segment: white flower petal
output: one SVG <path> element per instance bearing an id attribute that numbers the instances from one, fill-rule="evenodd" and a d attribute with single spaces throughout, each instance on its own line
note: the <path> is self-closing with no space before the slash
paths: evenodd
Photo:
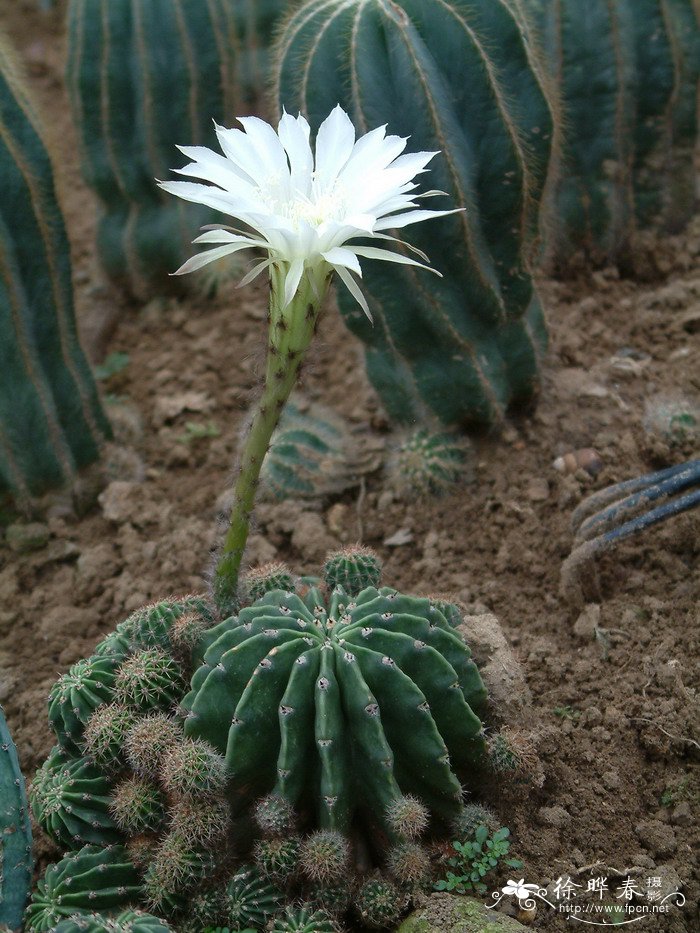
<path id="1" fill-rule="evenodd" d="M 349 269 L 356 273 L 358 276 L 362 277 L 362 272 L 359 261 L 356 254 L 351 249 L 339 247 L 335 247 L 321 254 L 327 262 L 335 267 L 341 266 Z"/>
<path id="2" fill-rule="evenodd" d="M 355 142 L 355 129 L 347 114 L 338 105 L 320 126 L 316 141 L 316 164 L 315 175 L 320 191 L 325 191 L 332 186 L 350 158 Z"/>
<path id="3" fill-rule="evenodd" d="M 217 247 L 213 249 L 205 251 L 189 258 L 173 275 L 180 275 L 196 271 L 210 263 L 241 250 L 251 248 L 250 244 L 234 244 Z"/>
<path id="4" fill-rule="evenodd" d="M 262 240 L 234 234 L 226 230 L 218 229 L 205 232 L 197 236 L 192 242 L 196 244 L 208 243 L 213 244 L 240 243 L 244 242 L 253 247 L 258 246 L 265 247 L 267 244 Z"/>
<path id="5" fill-rule="evenodd" d="M 236 287 L 241 288 L 249 284 L 256 278 L 266 269 L 272 265 L 272 260 L 268 258 L 257 263 L 253 267 L 243 278 Z"/>
<path id="6" fill-rule="evenodd" d="M 187 157 L 191 160 L 191 164 L 173 171 L 208 180 L 228 190 L 243 185 L 246 191 L 252 193 L 256 190 L 248 175 L 230 160 L 208 148 L 199 146 L 195 147 L 180 146 L 176 147 Z"/>
<path id="7" fill-rule="evenodd" d="M 218 140 L 225 155 L 230 160 L 249 177 L 253 186 L 262 186 L 265 182 L 267 175 L 267 171 L 264 164 L 259 159 L 247 136 L 243 131 L 233 128 L 224 128 L 215 124 L 215 129 Z"/>
<path id="8" fill-rule="evenodd" d="M 376 222 L 375 230 L 379 231 L 387 229 L 398 229 L 414 223 L 461 212 L 465 209 L 460 208 L 456 209 L 443 211 L 419 210 L 411 211 L 407 213 L 384 217 Z"/>
<path id="9" fill-rule="evenodd" d="M 297 258 L 292 261 L 285 277 L 284 294 L 284 307 L 286 308 L 292 301 L 300 284 L 304 269 L 304 262 L 303 258 Z"/>
<path id="10" fill-rule="evenodd" d="M 310 128 L 308 122 L 301 114 L 296 119 L 285 112 L 279 124 L 278 132 L 282 144 L 288 156 L 291 172 L 291 178 L 292 192 L 308 198 L 311 194 L 311 184 L 314 165 L 314 158 L 310 143 Z"/>
<path id="11" fill-rule="evenodd" d="M 289 179 L 289 170 L 286 155 L 280 138 L 269 124 L 257 117 L 242 117 L 237 120 L 244 128 L 248 145 L 264 167 L 268 176 Z"/>
<path id="12" fill-rule="evenodd" d="M 380 248 L 368 246 L 353 246 L 352 249 L 358 256 L 418 267 L 432 272 L 442 278 L 442 274 L 430 266 L 412 259 L 404 255 Z"/>
<path id="13" fill-rule="evenodd" d="M 341 280 L 361 307 L 364 312 L 372 323 L 373 319 L 368 305 L 363 293 L 348 270 L 342 266 L 334 266 L 336 271 Z"/>

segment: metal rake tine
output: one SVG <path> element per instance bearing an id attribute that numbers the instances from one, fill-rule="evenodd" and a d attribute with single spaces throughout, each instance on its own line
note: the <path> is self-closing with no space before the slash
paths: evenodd
<path id="1" fill-rule="evenodd" d="M 623 498 L 618 498 L 617 494 L 626 483 L 619 484 L 611 489 L 615 491 L 616 495 L 611 505 L 579 522 L 575 536 L 576 541 L 585 541 L 604 533 L 615 527 L 620 521 L 633 515 L 659 499 L 672 496 L 690 487 L 700 483 L 700 460 L 685 463 L 679 468 L 672 468 L 672 472 L 664 471 L 641 478 L 644 482 L 643 486 L 637 486 L 637 491 Z M 654 477 L 658 478 L 663 476 L 667 477 L 659 481 L 651 482 Z M 627 486 L 628 490 L 633 487 Z"/>
<path id="2" fill-rule="evenodd" d="M 618 501 L 626 496 L 660 482 L 667 480 L 691 467 L 695 464 L 700 464 L 700 460 L 691 461 L 649 474 L 623 481 L 612 486 L 607 487 L 593 494 L 584 500 L 573 512 L 571 522 L 575 535 L 583 522 L 592 515 L 600 511 L 608 504 Z"/>

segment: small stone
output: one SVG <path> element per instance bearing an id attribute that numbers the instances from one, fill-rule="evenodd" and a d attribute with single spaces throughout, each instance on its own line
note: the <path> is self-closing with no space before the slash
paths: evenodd
<path id="1" fill-rule="evenodd" d="M 676 851 L 677 841 L 674 831 L 671 827 L 657 820 L 640 822 L 635 828 L 635 832 L 639 840 L 650 853 L 656 857 L 664 857 Z"/>
<path id="2" fill-rule="evenodd" d="M 499 911 L 489 910 L 483 902 L 472 897 L 462 896 L 458 897 L 443 893 L 430 896 L 418 910 L 413 913 L 399 926 L 397 933 L 523 933 L 527 928 L 515 919 Z"/>
<path id="3" fill-rule="evenodd" d="M 44 548 L 48 543 L 50 534 L 48 526 L 37 521 L 25 524 L 14 524 L 7 527 L 6 532 L 6 541 L 10 549 L 18 553 L 26 553 Z"/>
<path id="4" fill-rule="evenodd" d="M 557 805 L 550 807 L 544 807 L 540 808 L 537 814 L 537 819 L 541 824 L 555 827 L 557 829 L 563 829 L 571 823 L 571 816 L 563 807 Z"/>
<path id="5" fill-rule="evenodd" d="M 609 790 L 618 790 L 621 784 L 619 773 L 617 770 L 611 770 L 603 773 L 602 776 L 602 781 L 605 787 Z"/>
<path id="6" fill-rule="evenodd" d="M 530 501 L 537 502 L 546 501 L 549 497 L 550 492 L 548 483 L 545 479 L 541 478 L 532 480 L 528 485 L 526 489 L 526 496 Z"/>
<path id="7" fill-rule="evenodd" d="M 675 807 L 672 813 L 671 820 L 673 824 L 683 827 L 690 827 L 693 823 L 693 815 L 690 805 L 687 801 L 683 801 Z"/>
<path id="8" fill-rule="evenodd" d="M 601 609 L 600 605 L 591 603 L 586 605 L 574 624 L 574 633 L 579 637 L 585 640 L 594 640 L 596 631 L 600 626 Z"/>
<path id="9" fill-rule="evenodd" d="M 414 536 L 410 529 L 406 528 L 400 529 L 392 535 L 384 539 L 384 545 L 388 547 L 397 547 L 406 545 L 412 542 L 414 538 Z"/>
<path id="10" fill-rule="evenodd" d="M 204 392 L 186 392 L 173 395 L 161 396 L 156 399 L 153 415 L 153 423 L 159 427 L 166 423 L 170 422 L 185 412 L 194 413 L 210 412 L 214 406 L 214 401 Z"/>
<path id="11" fill-rule="evenodd" d="M 343 503 L 336 503 L 328 509 L 326 516 L 326 523 L 328 528 L 331 533 L 340 537 L 347 528 L 349 520 L 349 507 Z"/>

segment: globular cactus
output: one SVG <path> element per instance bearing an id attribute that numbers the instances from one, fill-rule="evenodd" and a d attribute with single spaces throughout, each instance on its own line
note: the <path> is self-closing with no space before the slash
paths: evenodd
<path id="1" fill-rule="evenodd" d="M 182 636 L 177 624 L 186 616 L 190 618 L 194 615 L 201 625 L 212 624 L 212 616 L 207 603 L 202 597 L 192 595 L 179 598 L 174 598 L 153 603 L 136 611 L 126 620 L 117 627 L 119 634 L 126 640 L 129 650 L 152 648 L 159 648 L 165 651 L 178 653 L 181 647 L 180 643 Z"/>
<path id="2" fill-rule="evenodd" d="M 459 840 L 471 840 L 479 826 L 485 826 L 492 832 L 497 830 L 500 825 L 498 818 L 491 810 L 479 804 L 466 804 L 462 809 L 453 822 L 452 827 L 455 838 Z"/>
<path id="3" fill-rule="evenodd" d="M 110 703 L 97 708 L 86 724 L 82 743 L 85 755 L 99 768 L 110 774 L 115 773 L 123 767 L 125 739 L 131 728 L 135 725 L 137 716 L 123 704 Z"/>
<path id="4" fill-rule="evenodd" d="M 299 862 L 301 869 L 309 880 L 322 883 L 335 882 L 347 875 L 350 869 L 350 845 L 348 840 L 343 834 L 336 831 L 318 830 L 309 835 L 301 844 Z"/>
<path id="5" fill-rule="evenodd" d="M 358 891 L 355 903 L 356 909 L 364 925 L 372 929 L 383 929 L 393 926 L 400 918 L 408 903 L 408 898 L 397 886 L 390 881 L 380 877 L 373 877 L 364 882 Z"/>
<path id="6" fill-rule="evenodd" d="M 87 659 L 81 659 L 70 668 L 67 674 L 62 675 L 52 689 L 49 696 L 49 721 L 61 746 L 68 752 L 75 752 L 80 750 L 85 725 L 97 707 L 111 699 L 118 662 L 115 658 L 107 656 L 94 656 Z"/>
<path id="7" fill-rule="evenodd" d="M 135 653 L 123 661 L 116 676 L 114 686 L 114 695 L 117 702 L 138 713 L 166 711 L 174 707 L 182 694 L 185 681 L 180 664 L 174 659 L 158 649 L 149 648 Z"/>
<path id="8" fill-rule="evenodd" d="M 181 726 L 175 719 L 164 714 L 156 713 L 140 719 L 127 731 L 124 741 L 124 756 L 129 766 L 138 774 L 153 778 L 160 774 L 165 754 L 182 741 L 183 735 Z"/>
<path id="9" fill-rule="evenodd" d="M 342 878 L 334 881 L 322 881 L 309 883 L 304 886 L 304 899 L 316 909 L 322 910 L 333 918 L 339 918 L 348 911 L 352 901 L 355 889 L 355 875 L 351 873 Z"/>
<path id="10" fill-rule="evenodd" d="M 323 566 L 323 578 L 327 587 L 332 590 L 337 586 L 341 587 L 351 597 L 357 596 L 360 592 L 368 587 L 377 587 L 381 580 L 381 562 L 377 554 L 369 548 L 354 545 L 328 555 Z"/>
<path id="11" fill-rule="evenodd" d="M 290 16 L 277 46 L 276 95 L 280 109 L 304 112 L 315 131 L 323 118 L 339 101 L 361 133 L 387 123 L 389 133 L 411 138 L 411 148 L 443 152 L 431 165 L 432 185 L 450 196 L 444 203 L 466 211 L 441 219 L 439 232 L 428 222 L 413 226 L 406 240 L 430 257 L 444 278 L 427 282 L 410 267 L 379 262 L 364 271 L 363 287 L 375 323 L 341 293 L 338 298 L 346 324 L 365 343 L 367 372 L 390 417 L 400 423 L 428 422 L 432 416 L 448 426 L 500 422 L 507 407 L 530 399 L 537 387 L 539 360 L 547 340 L 542 312 L 531 274 L 531 260 L 538 234 L 540 204 L 553 142 L 554 118 L 547 97 L 547 82 L 519 4 L 475 0 L 306 0 Z"/>
<path id="12" fill-rule="evenodd" d="M 136 910 L 126 910 L 114 916 L 106 916 L 99 914 L 77 915 L 62 921 L 53 929 L 53 933 L 174 933 L 174 929 L 158 917 Z"/>
<path id="13" fill-rule="evenodd" d="M 268 593 L 277 589 L 287 591 L 293 591 L 295 587 L 295 581 L 293 576 L 286 565 L 278 562 L 263 565 L 247 572 L 242 579 L 243 590 L 247 602 L 254 602 Z"/>
<path id="14" fill-rule="evenodd" d="M 197 929 L 206 928 L 224 927 L 235 930 L 251 927 L 257 930 L 265 928 L 267 921 L 279 911 L 283 900 L 282 892 L 260 873 L 254 866 L 244 865 L 224 884 L 203 894 L 194 901 L 190 913 L 190 921 L 195 924 Z"/>
<path id="15" fill-rule="evenodd" d="M 420 428 L 403 439 L 391 454 L 387 462 L 388 482 L 402 498 L 416 498 L 443 495 L 454 491 L 469 478 L 471 470 L 471 458 L 472 448 L 468 439 L 458 435 L 431 432 Z"/>
<path id="16" fill-rule="evenodd" d="M 416 794 L 438 821 L 449 822 L 461 808 L 462 788 L 458 774 L 468 777 L 481 763 L 485 748 L 478 711 L 485 701 L 485 689 L 466 645 L 428 600 L 402 595 L 393 590 L 368 588 L 352 599 L 336 586 L 326 607 L 320 591 L 311 589 L 304 598 L 276 590 L 211 631 L 214 640 L 192 682 L 192 692 L 184 699 L 186 735 L 207 741 L 226 756 L 228 776 L 227 792 L 235 814 L 253 803 L 250 790 L 272 789 L 294 805 L 303 797 L 313 802 L 317 827 L 346 834 L 357 811 L 367 812 L 386 835 L 395 835 L 386 809 L 406 793 Z"/>
<path id="17" fill-rule="evenodd" d="M 114 787 L 109 806 L 114 822 L 125 833 L 131 836 L 158 831 L 164 822 L 166 810 L 165 801 L 158 787 L 144 778 L 133 775 L 120 780 Z"/>
<path id="18" fill-rule="evenodd" d="M 430 855 L 424 847 L 414 842 L 403 842 L 391 848 L 387 856 L 387 870 L 392 879 L 401 887 L 411 891 L 417 891 L 427 888 L 431 880 L 431 866 Z"/>
<path id="19" fill-rule="evenodd" d="M 0 708 L 0 925 L 14 932 L 21 929 L 24 909 L 31 887 L 33 866 L 32 849 L 32 835 L 24 781 L 15 748 L 1 706 Z"/>
<path id="20" fill-rule="evenodd" d="M 292 498 L 319 498 L 340 493 L 359 484 L 360 478 L 359 460 L 355 463 L 353 455 L 354 446 L 347 426 L 339 416 L 324 406 L 317 404 L 308 405 L 297 399 L 292 399 L 283 410 L 279 424 L 272 436 L 269 449 L 263 463 L 260 475 L 260 495 L 262 499 L 281 500 Z"/>
<path id="21" fill-rule="evenodd" d="M 98 252 L 107 274 L 139 296 L 168 289 L 169 277 L 188 256 L 191 241 L 201 225 L 217 219 L 213 211 L 164 196 L 153 179 L 167 176 L 177 144 L 214 147 L 216 138 L 212 119 L 227 127 L 235 117 L 249 113 L 255 102 L 244 97 L 251 91 L 249 75 L 263 50 L 252 47 L 282 9 L 282 0 L 261 4 L 246 0 L 183 0 L 175 5 L 169 0 L 155 0 L 135 4 L 128 0 L 70 0 L 68 20 L 68 82 L 73 114 L 81 144 L 84 178 L 102 203 L 98 235 Z"/>
<path id="22" fill-rule="evenodd" d="M 226 762 L 208 742 L 199 738 L 193 739 L 189 738 L 170 748 L 163 757 L 161 775 L 164 788 L 176 798 L 193 798 L 198 799 L 215 797 L 225 788 L 227 781 L 227 771 Z"/>
<path id="23" fill-rule="evenodd" d="M 58 923 L 76 914 L 89 914 L 123 908 L 135 902 L 140 895 L 141 889 L 139 874 L 121 846 L 87 846 L 64 857 L 60 862 L 50 865 L 38 883 L 26 912 L 26 930 L 40 932 L 53 930 Z"/>
<path id="24" fill-rule="evenodd" d="M 297 872 L 299 867 L 300 847 L 300 840 L 294 837 L 276 838 L 258 840 L 254 849 L 255 862 L 261 873 L 275 883 L 281 885 L 287 885 Z"/>
<path id="25" fill-rule="evenodd" d="M 122 841 L 122 833 L 110 813 L 111 783 L 91 762 L 84 758 L 71 758 L 65 755 L 59 747 L 55 747 L 47 760 L 36 774 L 30 789 L 30 799 L 32 811 L 37 822 L 52 840 L 67 849 L 73 849 L 85 844 L 107 845 Z"/>
<path id="26" fill-rule="evenodd" d="M 24 506 L 50 488 L 80 488 L 79 470 L 97 461 L 102 443 L 111 433 L 99 401 L 96 385 L 78 340 L 74 310 L 69 245 L 55 193 L 52 166 L 42 140 L 37 118 L 5 40 L 0 36 L 0 167 L 3 194 L 0 206 L 0 493 L 8 491 Z"/>
<path id="27" fill-rule="evenodd" d="M 287 908 L 284 914 L 274 919 L 270 927 L 271 933 L 334 933 L 337 929 L 332 920 L 325 912 L 303 906 L 298 908 Z"/>
<path id="28" fill-rule="evenodd" d="M 533 15 L 550 74 L 561 95 L 565 131 L 561 163 L 549 189 L 547 265 L 564 265 L 579 249 L 593 262 L 624 260 L 631 252 L 636 227 L 654 224 L 676 231 L 692 214 L 695 199 L 693 161 L 697 130 L 697 98 L 700 69 L 700 24 L 689 0 L 593 0 L 585 6 L 575 0 L 526 0 L 526 6 Z"/>
<path id="29" fill-rule="evenodd" d="M 429 811 L 419 799 L 411 794 L 396 798 L 387 808 L 386 819 L 394 835 L 409 840 L 414 840 L 421 836 L 428 827 L 430 819 Z"/>

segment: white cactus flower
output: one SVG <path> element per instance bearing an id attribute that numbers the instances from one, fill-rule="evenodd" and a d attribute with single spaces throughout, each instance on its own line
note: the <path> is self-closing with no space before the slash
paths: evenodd
<path id="1" fill-rule="evenodd" d="M 408 139 L 387 135 L 383 126 L 356 139 L 355 127 L 339 105 L 319 127 L 314 154 L 310 142 L 310 127 L 305 118 L 284 113 L 277 130 L 255 116 L 238 119 L 244 130 L 215 127 L 223 156 L 205 147 L 178 147 L 192 162 L 175 172 L 208 182 L 160 181 L 161 188 L 186 200 L 200 203 L 237 219 L 245 229 L 226 227 L 207 230 L 193 241 L 214 247 L 189 259 L 175 274 L 192 272 L 215 260 L 245 249 L 258 248 L 267 253 L 243 279 L 242 286 L 273 265 L 281 274 L 283 285 L 282 308 L 291 303 L 305 273 L 313 273 L 312 282 L 334 270 L 369 317 L 369 307 L 353 275 L 362 277 L 360 258 L 378 259 L 430 269 L 426 255 L 410 247 L 424 262 L 366 243 L 370 240 L 402 242 L 384 232 L 455 212 L 419 209 L 418 199 L 443 193 L 434 191 L 418 193 L 415 181 L 437 152 L 403 153 Z"/>

